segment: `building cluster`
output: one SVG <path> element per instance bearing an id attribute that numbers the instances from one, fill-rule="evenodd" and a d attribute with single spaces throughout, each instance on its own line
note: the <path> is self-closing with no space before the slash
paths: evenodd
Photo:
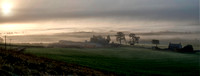
<path id="1" fill-rule="evenodd" d="M 92 35 L 94 36 L 90 38 L 90 42 L 93 43 L 98 43 L 104 45 L 108 45 L 110 43 L 110 39 L 111 41 L 109 34 L 105 39 L 103 36 L 99 35 L 98 36 Z"/>

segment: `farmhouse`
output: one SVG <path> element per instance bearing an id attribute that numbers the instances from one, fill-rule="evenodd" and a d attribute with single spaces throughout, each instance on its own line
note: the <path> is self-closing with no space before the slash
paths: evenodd
<path id="1" fill-rule="evenodd" d="M 169 50 L 173 50 L 182 49 L 182 47 L 181 43 L 177 44 L 173 43 L 170 42 L 168 48 Z"/>

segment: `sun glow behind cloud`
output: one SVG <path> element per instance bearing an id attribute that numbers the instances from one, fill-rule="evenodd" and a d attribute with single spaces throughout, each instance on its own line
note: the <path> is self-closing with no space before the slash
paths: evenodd
<path id="1" fill-rule="evenodd" d="M 1 10 L 3 15 L 5 16 L 10 15 L 12 11 L 13 5 L 11 2 L 7 1 L 2 1 L 1 6 Z"/>
<path id="2" fill-rule="evenodd" d="M 11 32 L 15 31 L 19 32 L 24 31 L 36 34 L 36 33 L 40 34 L 69 32 L 86 31 L 92 31 L 99 32 L 112 30 L 123 31 L 145 32 L 156 31 L 166 31 L 164 30 L 173 31 L 183 31 L 181 32 L 190 31 L 198 31 L 199 26 L 197 26 L 198 14 L 197 10 L 198 6 L 197 1 L 199 0 L 108 0 L 85 0 L 81 1 L 71 0 L 0 0 L 0 32 Z"/>
<path id="3" fill-rule="evenodd" d="M 36 28 L 37 27 L 32 24 L 2 24 L 4 25 L 0 25 L 0 28 L 1 32 L 13 32 L 24 31 Z"/>

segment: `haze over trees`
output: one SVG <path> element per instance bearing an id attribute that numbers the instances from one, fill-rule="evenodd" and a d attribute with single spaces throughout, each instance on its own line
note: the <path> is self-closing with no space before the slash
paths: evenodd
<path id="1" fill-rule="evenodd" d="M 158 43 L 159 44 L 160 44 L 159 40 L 152 40 L 152 44 L 155 44 L 157 48 Z"/>
<path id="2" fill-rule="evenodd" d="M 111 39 L 109 35 L 108 34 L 107 38 L 102 37 L 104 36 L 98 35 L 99 36 L 92 35 L 94 36 L 90 38 L 90 42 L 95 43 L 96 43 L 100 44 L 105 45 L 109 44 Z"/>
<path id="3" fill-rule="evenodd" d="M 139 43 L 139 41 L 140 37 L 135 35 L 134 33 L 130 33 L 129 35 L 130 39 L 129 44 L 131 45 L 135 45 L 135 43 Z"/>
<path id="4" fill-rule="evenodd" d="M 116 41 L 118 41 L 121 45 L 122 41 L 123 40 L 126 44 L 126 40 L 125 35 L 123 32 L 117 32 L 117 35 L 115 35 L 116 37 Z"/>

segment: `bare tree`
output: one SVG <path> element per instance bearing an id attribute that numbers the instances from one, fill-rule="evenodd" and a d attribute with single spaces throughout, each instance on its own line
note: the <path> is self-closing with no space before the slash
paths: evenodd
<path id="1" fill-rule="evenodd" d="M 140 37 L 136 36 L 134 33 L 130 33 L 129 35 L 130 39 L 129 43 L 131 44 L 129 45 L 134 45 L 135 43 L 139 43 L 139 41 Z"/>
<path id="2" fill-rule="evenodd" d="M 117 35 L 115 35 L 116 37 L 116 41 L 119 41 L 121 45 L 122 40 L 124 40 L 126 43 L 125 34 L 122 32 L 117 32 Z"/>
<path id="3" fill-rule="evenodd" d="M 135 37 L 135 42 L 138 43 L 139 43 L 139 41 L 140 37 Z"/>
<path id="4" fill-rule="evenodd" d="M 135 43 L 135 34 L 134 33 L 130 33 L 129 35 L 130 39 L 129 43 L 130 45 L 134 45 Z"/>
<path id="5" fill-rule="evenodd" d="M 159 43 L 160 45 L 159 40 L 152 40 L 152 44 L 156 44 L 156 48 L 157 46 Z"/>
<path id="6" fill-rule="evenodd" d="M 111 40 L 110 35 L 108 35 L 106 41 L 107 39 L 107 41 L 109 44 Z"/>

